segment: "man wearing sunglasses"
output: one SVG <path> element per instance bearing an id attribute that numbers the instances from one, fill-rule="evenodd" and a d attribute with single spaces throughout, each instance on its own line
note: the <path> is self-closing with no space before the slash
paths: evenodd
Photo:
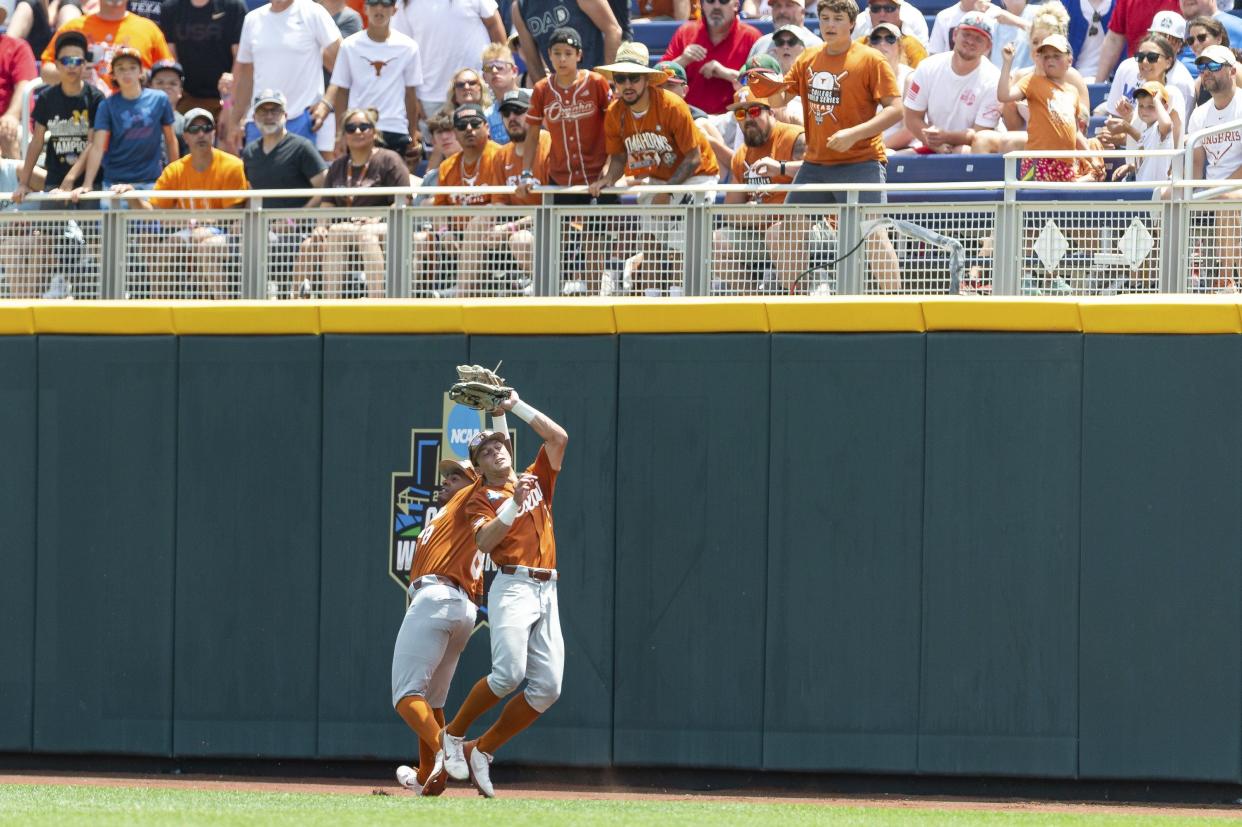
<path id="1" fill-rule="evenodd" d="M 785 27 L 796 27 L 798 37 L 806 48 L 822 44 L 822 40 L 803 25 L 805 21 L 805 0 L 771 0 L 769 6 L 774 32 L 762 36 L 752 46 L 748 56 L 748 60 L 760 55 L 772 53 L 775 48 L 773 41 L 777 35 L 777 31 Z"/>
<path id="2" fill-rule="evenodd" d="M 865 45 L 875 45 L 870 41 L 882 24 L 887 24 L 891 29 L 882 36 L 895 38 L 892 42 L 900 42 L 902 61 L 912 68 L 916 68 L 928 53 L 923 43 L 916 37 L 906 33 L 898 9 L 897 0 L 880 0 L 868 8 L 872 10 L 871 29 L 867 34 L 855 38 L 856 42 Z"/>
<path id="3" fill-rule="evenodd" d="M 422 138 L 418 125 L 421 119 L 418 88 L 424 82 L 419 46 L 412 38 L 389 28 L 396 9 L 396 0 L 366 0 L 367 28 L 342 40 L 330 83 L 322 99 L 311 106 L 312 127 L 318 129 L 329 111 L 328 102 L 333 102 L 337 122 L 343 122 L 345 111 L 356 108 L 373 108 L 379 112 L 379 128 L 386 146 L 405 158 L 408 164 L 417 164 L 422 148 Z"/>
<path id="4" fill-rule="evenodd" d="M 1188 119 L 1187 134 L 1242 119 L 1242 96 L 1236 87 L 1238 65 L 1231 48 L 1216 43 L 1204 49 L 1197 58 L 1201 73 L 1202 85 L 1211 95 L 1211 99 L 1196 107 Z M 1215 213 L 1215 224 L 1207 242 L 1218 245 L 1213 255 L 1203 257 L 1214 266 L 1214 288 L 1221 289 L 1242 284 L 1242 250 L 1238 240 L 1242 235 L 1242 214 L 1234 210 Z M 1211 135 L 1192 147 L 1195 178 L 1211 180 L 1242 179 L 1242 130 L 1232 129 Z M 1236 191 L 1222 197 L 1231 199 L 1238 199 Z"/>
<path id="5" fill-rule="evenodd" d="M 47 149 L 45 189 L 72 191 L 84 172 L 87 150 L 93 138 L 93 125 L 96 113 L 104 96 L 98 89 L 85 83 L 83 77 L 86 70 L 87 39 L 81 32 L 69 31 L 59 35 L 54 43 L 61 83 L 46 90 L 36 98 L 33 112 L 34 130 L 18 180 L 19 185 L 13 199 L 18 204 L 30 190 L 31 175 L 46 144 Z M 46 208 L 55 209 L 65 206 L 64 202 L 50 202 Z"/>
<path id="6" fill-rule="evenodd" d="M 98 82 L 105 94 L 110 94 L 114 88 L 111 67 L 116 52 L 125 48 L 137 51 L 143 70 L 148 70 L 158 61 L 175 59 L 158 25 L 145 18 L 127 11 L 126 0 L 100 0 L 97 12 L 73 18 L 63 25 L 58 32 L 81 31 L 91 45 L 88 56 L 93 62 L 94 73 L 86 75 L 86 83 Z M 52 41 L 40 57 L 42 63 L 40 74 L 46 84 L 53 85 L 59 82 L 59 67 L 56 60 Z"/>
<path id="7" fill-rule="evenodd" d="M 519 91 L 519 72 L 509 45 L 502 43 L 489 43 L 484 49 L 482 55 L 483 77 L 491 92 L 494 103 L 488 111 L 489 134 L 492 140 L 503 146 L 510 141 L 500 109 L 500 103 L 510 91 Z"/>
<path id="8" fill-rule="evenodd" d="M 906 128 L 923 144 L 922 151 L 929 153 L 953 153 L 970 151 L 979 133 L 996 129 L 1002 109 L 996 95 L 1000 71 L 987 57 L 992 48 L 993 24 L 986 16 L 976 11 L 964 16 L 957 27 L 952 51 L 930 56 L 920 64 L 911 77 L 904 100 L 904 117 Z"/>
<path id="9" fill-rule="evenodd" d="M 754 44 L 762 35 L 757 29 L 737 19 L 737 0 L 701 0 L 703 19 L 684 23 L 673 35 L 662 59 L 676 61 L 685 69 L 689 84 L 686 102 L 711 114 L 723 113 L 731 102 L 734 90 L 733 84 L 738 78 L 740 68 L 746 61 Z"/>
<path id="10" fill-rule="evenodd" d="M 1209 17 L 1220 23 L 1228 35 L 1230 44 L 1242 44 L 1242 18 L 1220 9 L 1217 0 L 1180 0 L 1180 7 L 1181 15 L 1187 20 L 1197 17 Z"/>
<path id="11" fill-rule="evenodd" d="M 855 22 L 853 33 L 855 39 L 868 35 L 875 26 L 882 22 L 888 22 L 898 26 L 905 35 L 912 37 L 925 47 L 930 39 L 925 17 L 921 11 L 903 0 L 875 0 L 870 5 L 864 6 Z"/>

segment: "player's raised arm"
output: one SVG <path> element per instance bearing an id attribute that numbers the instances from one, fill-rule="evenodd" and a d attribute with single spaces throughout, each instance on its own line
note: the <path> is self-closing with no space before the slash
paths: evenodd
<path id="1" fill-rule="evenodd" d="M 530 426 L 544 441 L 545 450 L 552 470 L 560 472 L 568 437 L 564 428 L 545 414 L 520 399 L 515 389 L 500 406 L 502 410 L 511 411 Z"/>

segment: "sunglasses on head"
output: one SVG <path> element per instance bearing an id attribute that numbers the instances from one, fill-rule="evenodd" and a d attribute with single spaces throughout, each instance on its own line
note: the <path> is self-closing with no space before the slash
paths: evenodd
<path id="1" fill-rule="evenodd" d="M 486 124 L 484 120 L 475 118 L 466 119 L 454 121 L 454 129 L 463 130 L 480 128 Z"/>
<path id="2" fill-rule="evenodd" d="M 374 125 L 369 122 L 363 121 L 365 122 L 353 122 L 345 124 L 344 131 L 351 134 L 359 132 L 367 132 L 374 129 Z"/>
<path id="3" fill-rule="evenodd" d="M 186 126 L 183 130 L 185 134 L 195 135 L 208 133 L 214 131 L 214 126 L 207 124 L 193 124 L 195 125 Z"/>
<path id="4" fill-rule="evenodd" d="M 893 13 L 898 10 L 898 6 L 895 4 L 869 4 L 869 10 L 873 13 Z"/>
<path id="5" fill-rule="evenodd" d="M 1150 62 L 1154 64 L 1164 56 L 1157 52 L 1149 52 L 1137 52 L 1135 55 L 1135 59 L 1137 63 Z"/>
<path id="6" fill-rule="evenodd" d="M 874 33 L 869 36 L 869 42 L 875 44 L 875 43 L 884 42 L 888 44 L 895 44 L 897 41 L 897 37 L 890 33 Z"/>
<path id="7" fill-rule="evenodd" d="M 477 79 L 462 79 L 454 82 L 454 87 L 458 89 L 474 86 L 480 86 L 481 82 Z"/>
<path id="8" fill-rule="evenodd" d="M 67 56 L 58 58 L 58 63 L 63 66 L 70 67 L 76 67 L 84 65 L 86 62 L 85 58 L 76 56 Z"/>
<path id="9" fill-rule="evenodd" d="M 797 45 L 799 42 L 797 38 L 793 37 L 783 37 L 781 38 L 773 38 L 772 44 L 778 47 L 791 47 Z"/>
<path id="10" fill-rule="evenodd" d="M 1196 42 L 1201 44 L 1214 36 L 1206 32 L 1202 32 L 1196 35 L 1190 35 L 1185 38 L 1186 45 L 1189 45 Z"/>
<path id="11" fill-rule="evenodd" d="M 1228 64 L 1214 61 L 1206 61 L 1199 64 L 1200 67 L 1205 70 L 1211 72 L 1217 72 L 1223 69 Z"/>
<path id="12" fill-rule="evenodd" d="M 755 119 L 765 112 L 770 110 L 768 107 L 760 105 L 752 105 L 747 107 L 735 110 L 735 118 L 741 122 L 747 118 Z"/>
<path id="13" fill-rule="evenodd" d="M 634 84 L 639 82 L 645 75 L 638 74 L 613 73 L 613 80 L 619 84 Z"/>

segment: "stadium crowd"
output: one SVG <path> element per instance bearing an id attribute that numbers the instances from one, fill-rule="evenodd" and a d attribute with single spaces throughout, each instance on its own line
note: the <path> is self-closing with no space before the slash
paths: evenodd
<path id="1" fill-rule="evenodd" d="M 1238 52 L 1242 23 L 1217 0 L 958 1 L 936 13 L 932 26 L 908 0 L 817 0 L 639 0 L 516 0 L 504 10 L 493 0 L 279 0 L 251 8 L 241 0 L 2 0 L 7 31 L 0 38 L 0 166 L 19 205 L 31 191 L 61 191 L 77 204 L 99 190 L 317 189 L 317 197 L 269 199 L 266 207 L 347 208 L 391 205 L 391 196 L 333 196 L 333 189 L 398 186 L 506 187 L 509 194 L 435 195 L 434 205 L 537 204 L 540 186 L 581 186 L 585 191 L 553 197 L 560 204 L 616 203 L 609 186 L 660 182 L 694 187 L 687 195 L 644 195 L 639 201 L 654 206 L 712 201 L 722 180 L 756 185 L 750 193 L 729 192 L 726 204 L 832 203 L 839 192 L 768 192 L 765 184 L 883 183 L 892 155 L 1181 147 L 1187 133 L 1242 118 Z M 336 214 L 331 219 L 287 222 L 288 295 L 342 294 L 315 276 L 320 269 L 357 268 L 364 295 L 382 287 L 384 221 Z M 529 217 L 500 222 L 479 214 L 424 224 L 413 238 L 416 256 L 452 271 L 436 291 L 444 296 L 473 289 L 498 251 L 507 251 L 519 272 L 531 271 L 533 235 Z M 760 213 L 715 230 L 719 263 L 763 252 L 784 285 L 804 267 L 813 228 L 807 220 Z M 1111 165 L 1085 157 L 1025 159 L 1020 173 L 1029 180 L 1065 182 L 1130 178 L 1158 185 L 1172 176 L 1169 157 Z M 677 272 L 684 238 L 655 212 L 631 232 L 637 255 L 626 256 L 626 281 L 641 285 L 637 273 Z M 1193 150 L 1201 178 L 1242 178 L 1242 133 L 1226 130 Z M 209 274 L 227 250 L 222 231 L 203 221 L 177 237 L 194 269 Z M 605 247 L 585 219 L 581 290 L 615 290 Z M 659 56 L 631 38 L 634 22 L 682 20 Z M 881 283 L 896 278 L 897 259 L 882 233 L 867 244 L 872 275 Z M 201 210 L 236 206 L 238 199 L 150 199 L 117 206 Z M 1088 84 L 1111 82 L 1109 93 L 1092 112 Z M 767 35 L 743 18 L 771 21 Z M 208 296 L 224 289 L 205 274 Z M 866 191 L 862 201 L 881 201 L 881 191 Z"/>

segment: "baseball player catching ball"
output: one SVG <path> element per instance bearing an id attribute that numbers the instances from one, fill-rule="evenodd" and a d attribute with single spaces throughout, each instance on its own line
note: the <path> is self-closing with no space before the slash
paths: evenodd
<path id="1" fill-rule="evenodd" d="M 411 568 L 408 591 L 411 600 L 396 639 L 392 664 L 392 700 L 397 713 L 419 737 L 419 770 L 403 765 L 397 769 L 397 781 L 423 795 L 440 795 L 447 781 L 440 741 L 444 718 L 443 707 L 458 660 L 474 629 L 478 601 L 482 594 L 483 558 L 464 508 L 478 476 L 469 462 L 449 459 L 439 462 L 442 484 L 437 500 L 438 511 L 430 518 L 419 535 Z M 493 418 L 493 433 L 508 434 L 503 411 Z"/>
<path id="2" fill-rule="evenodd" d="M 488 595 L 492 672 L 474 685 L 459 711 L 441 734 L 445 769 L 456 780 L 470 779 L 483 797 L 494 797 L 489 768 L 495 751 L 536 720 L 560 697 L 565 654 L 558 614 L 556 556 L 551 504 L 569 435 L 561 426 L 522 400 L 515 391 L 500 406 L 528 423 L 544 441 L 534 463 L 519 476 L 513 469 L 511 443 L 503 431 L 482 431 L 469 444 L 470 459 L 480 476 L 465 493 L 462 508 L 479 550 L 490 555 L 498 569 Z M 498 721 L 476 741 L 463 742 L 469 726 L 481 715 L 519 687 L 525 678 L 527 688 L 505 706 Z"/>

